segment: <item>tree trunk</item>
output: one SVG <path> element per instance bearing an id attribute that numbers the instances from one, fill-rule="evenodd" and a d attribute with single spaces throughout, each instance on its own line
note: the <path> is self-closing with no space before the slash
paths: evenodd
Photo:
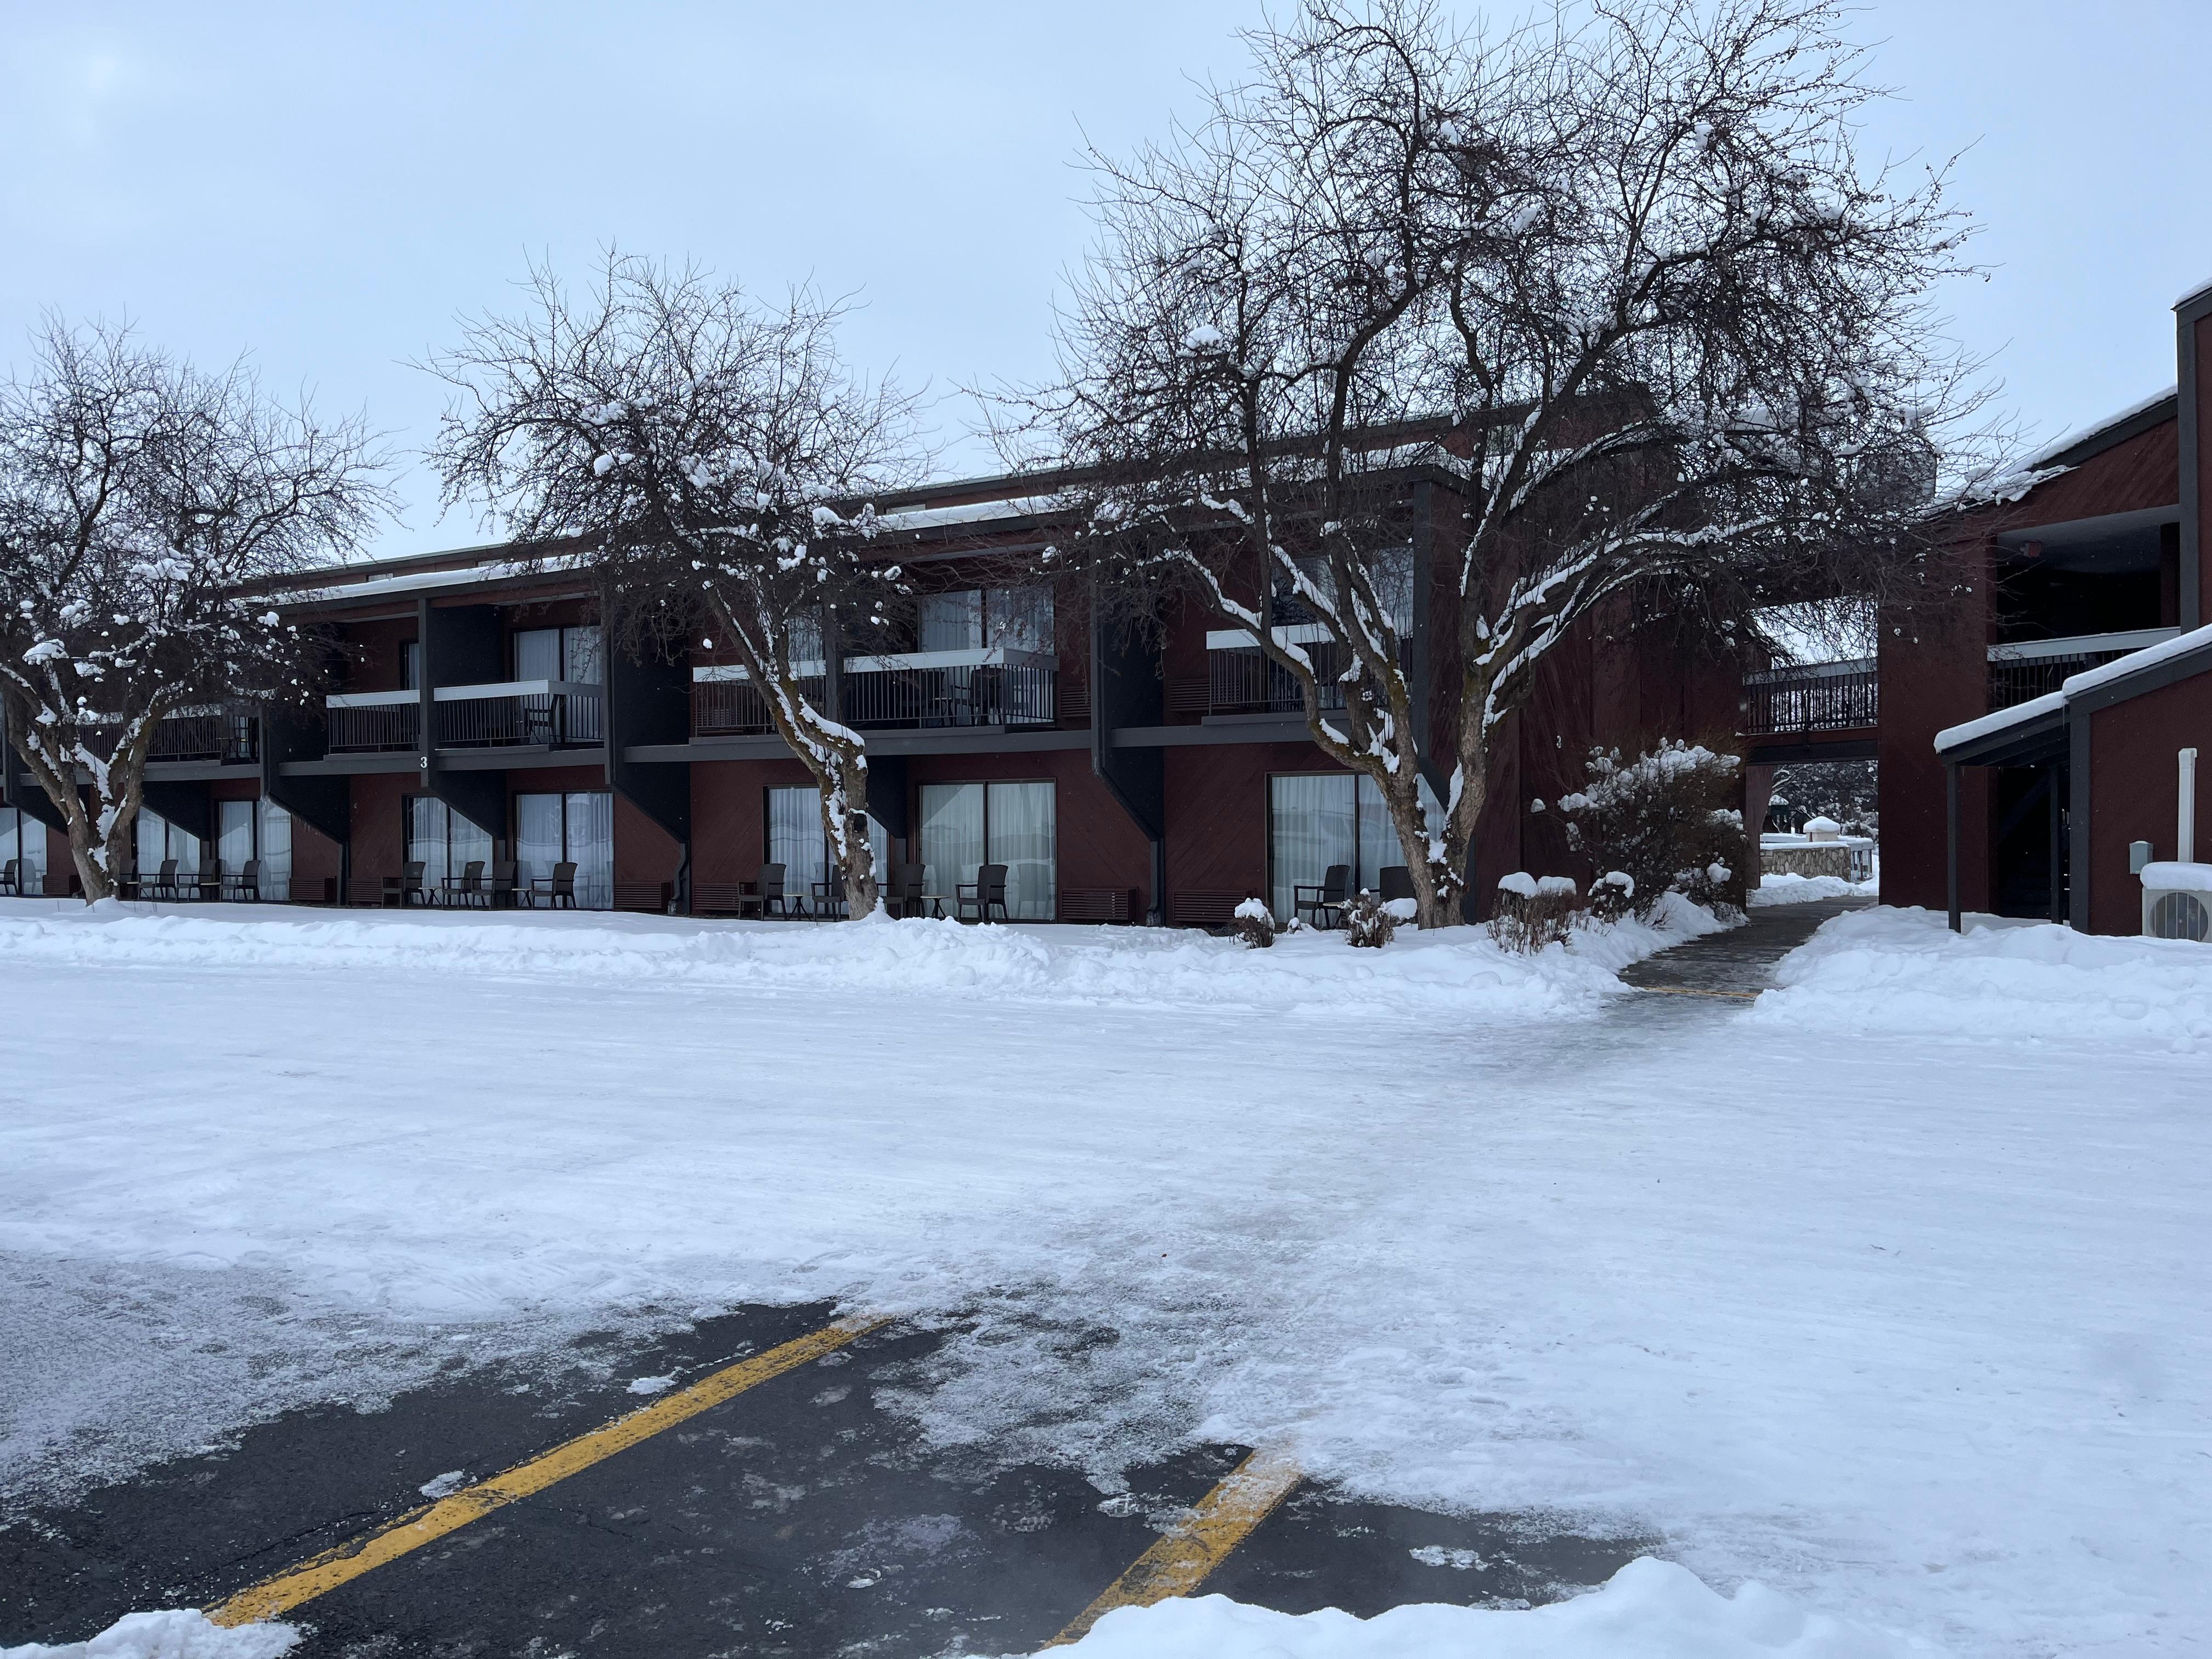
<path id="1" fill-rule="evenodd" d="M 867 763 L 864 750 L 840 764 L 836 783 L 823 792 L 823 809 L 830 844 L 837 854 L 843 875 L 848 915 L 856 920 L 872 915 L 878 907 L 879 874 L 875 869 L 867 811 Z"/>

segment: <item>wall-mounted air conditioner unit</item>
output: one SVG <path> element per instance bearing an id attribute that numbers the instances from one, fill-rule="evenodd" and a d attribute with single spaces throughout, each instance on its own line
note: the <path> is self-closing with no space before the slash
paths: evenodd
<path id="1" fill-rule="evenodd" d="M 2146 864 L 2140 873 L 2142 884 L 2142 933 L 2147 937 L 2203 942 L 2212 937 L 2212 864 L 2166 861 Z"/>

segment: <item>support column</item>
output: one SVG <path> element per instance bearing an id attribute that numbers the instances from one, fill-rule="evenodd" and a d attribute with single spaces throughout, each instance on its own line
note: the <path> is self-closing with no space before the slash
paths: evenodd
<path id="1" fill-rule="evenodd" d="M 1954 763 L 1946 764 L 1948 917 L 1949 928 L 1955 933 L 1962 932 L 1960 867 L 1960 781 L 1959 766 Z"/>

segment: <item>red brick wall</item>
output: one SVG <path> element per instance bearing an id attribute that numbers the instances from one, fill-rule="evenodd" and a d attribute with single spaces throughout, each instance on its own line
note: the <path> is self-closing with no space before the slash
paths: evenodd
<path id="1" fill-rule="evenodd" d="M 1903 615 L 1884 617 L 1877 653 L 1881 696 L 1878 789 L 1881 817 L 1881 898 L 1886 904 L 1942 908 L 1948 905 L 1946 769 L 1933 748 L 1937 732 L 1988 713 L 1988 614 L 1986 579 L 1974 605 L 1946 629 Z M 1960 898 L 1966 910 L 1991 908 L 1990 776 L 1985 768 L 1966 768 L 1961 770 Z"/>

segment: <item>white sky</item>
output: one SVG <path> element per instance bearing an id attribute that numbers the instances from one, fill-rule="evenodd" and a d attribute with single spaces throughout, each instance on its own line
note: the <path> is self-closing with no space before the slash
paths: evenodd
<path id="1" fill-rule="evenodd" d="M 403 360 L 452 340 L 456 313 L 509 305 L 508 284 L 536 252 L 580 275 L 602 245 L 702 261 L 769 292 L 803 277 L 864 301 L 846 338 L 855 362 L 939 390 L 946 474 L 996 470 L 966 425 L 957 386 L 1045 374 L 1054 285 L 1088 242 L 1075 155 L 1083 134 L 1120 151 L 1194 103 L 1189 76 L 1237 75 L 1259 0 L 1127 0 L 1086 8 L 1006 3 L 375 6 L 59 5 L 9 0 L 0 15 L 0 355 L 17 364 L 40 308 L 134 317 L 149 337 L 212 362 L 248 347 L 272 381 L 310 385 L 327 408 L 362 408 L 409 449 L 429 441 L 441 394 Z M 2197 160 L 2212 19 L 2208 0 L 1875 0 L 1857 16 L 1882 78 L 1903 92 L 1875 121 L 1876 146 L 1936 156 L 1966 147 L 1958 190 L 1986 228 L 1977 254 L 1993 273 L 1943 297 L 1963 342 L 1995 356 L 2010 408 L 2044 436 L 2085 423 L 2173 379 L 2172 301 L 2212 275 L 2212 225 Z M 439 517 L 431 480 L 418 469 L 402 480 L 409 510 L 376 550 L 396 554 L 476 539 L 472 516 Z"/>

